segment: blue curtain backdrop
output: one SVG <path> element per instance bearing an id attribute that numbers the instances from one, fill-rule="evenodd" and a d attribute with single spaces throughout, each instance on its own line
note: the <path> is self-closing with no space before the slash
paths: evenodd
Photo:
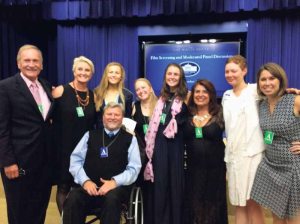
<path id="1" fill-rule="evenodd" d="M 103 70 L 106 64 L 112 61 L 117 61 L 123 64 L 127 73 L 126 86 L 132 90 L 134 81 L 138 77 L 143 75 L 139 69 L 140 59 L 138 41 L 138 27 L 145 22 L 144 17 L 153 18 L 159 18 L 152 23 L 147 20 L 147 25 L 163 25 L 167 18 L 172 18 L 172 26 L 178 24 L 183 25 L 182 17 L 198 16 L 200 24 L 214 22 L 215 15 L 224 15 L 223 19 L 232 20 L 248 20 L 247 49 L 247 55 L 249 67 L 248 81 L 255 82 L 255 73 L 261 64 L 271 61 L 281 64 L 286 70 L 290 81 L 290 85 L 300 88 L 300 81 L 298 77 L 300 70 L 298 61 L 300 52 L 300 16 L 298 16 L 300 7 L 300 0 L 173 0 L 110 0 L 60 1 L 0 0 L 0 79 L 13 74 L 16 70 L 15 57 L 18 49 L 22 44 L 29 43 L 37 44 L 43 50 L 45 61 L 44 75 L 54 84 L 63 84 L 72 80 L 72 63 L 75 56 L 84 55 L 95 61 L 96 75 L 91 82 L 91 88 L 97 85 L 102 75 Z M 206 21 L 201 20 L 201 16 L 206 16 Z M 192 21 L 197 25 L 197 20 Z M 168 17 L 176 15 L 179 17 Z"/>
<path id="2" fill-rule="evenodd" d="M 81 18 L 81 19 L 92 18 L 104 18 L 137 17 L 157 16 L 164 15 L 180 15 L 201 13 L 205 14 L 212 13 L 216 13 L 254 11 L 279 10 L 294 9 L 300 7 L 300 0 L 125 0 L 92 0 L 88 1 L 84 0 L 85 1 L 54 1 L 48 2 L 49 6 L 46 6 L 44 17 L 47 18 L 62 20 L 71 20 Z"/>
<path id="3" fill-rule="evenodd" d="M 300 88 L 300 78 L 299 74 L 300 70 L 300 65 L 299 61 L 300 55 L 300 16 L 288 16 L 284 18 L 271 18 L 249 19 L 248 27 L 247 50 L 247 56 L 249 67 L 248 77 L 247 80 L 254 81 L 255 79 L 256 72 L 261 65 L 268 62 L 275 62 L 283 66 L 287 73 L 289 81 L 289 86 Z"/>
<path id="4" fill-rule="evenodd" d="M 53 24 L 45 23 L 41 21 L 39 22 L 34 21 L 28 22 L 20 22 L 12 21 L 8 22 L 0 21 L 0 79 L 2 79 L 15 74 L 18 70 L 17 68 L 16 57 L 18 50 L 22 45 L 30 43 L 39 46 L 43 54 L 44 64 L 42 75 L 48 79 L 52 83 L 57 83 L 57 74 L 56 76 L 57 68 L 56 51 L 57 47 L 56 38 L 56 26 Z"/>
<path id="5" fill-rule="evenodd" d="M 58 82 L 59 85 L 73 80 L 72 67 L 74 57 L 77 57 L 83 55 L 91 59 L 95 65 L 95 74 L 89 86 L 92 88 L 99 84 L 105 66 L 110 62 L 115 61 L 120 63 L 124 66 L 126 73 L 126 77 L 125 84 L 128 88 L 133 89 L 134 80 L 140 75 L 138 72 L 138 61 L 139 63 L 138 54 L 138 41 L 137 28 L 124 25 L 58 25 L 57 40 Z"/>
<path id="6" fill-rule="evenodd" d="M 123 17 L 130 17 L 135 16 L 142 17 L 147 16 L 170 15 L 174 15 L 196 13 L 206 13 L 215 12 L 217 13 L 232 12 L 251 11 L 256 10 L 262 11 L 274 9 L 275 10 L 290 9 L 300 7 L 300 0 L 80 0 L 82 1 L 67 0 L 0 0 L 0 5 L 10 6 L 17 5 L 44 5 L 44 18 L 58 19 L 62 20 L 80 18 L 100 18 Z"/>

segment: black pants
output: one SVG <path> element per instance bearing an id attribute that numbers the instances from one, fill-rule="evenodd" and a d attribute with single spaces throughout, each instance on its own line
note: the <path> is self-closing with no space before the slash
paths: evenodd
<path id="1" fill-rule="evenodd" d="M 8 179 L 5 174 L 3 170 L 1 170 L 1 174 L 5 192 L 7 206 L 8 222 L 10 224 L 44 224 L 47 209 L 51 191 L 51 185 L 41 173 L 37 174 L 32 173 L 15 179 Z"/>
<path id="2" fill-rule="evenodd" d="M 127 203 L 129 198 L 131 187 L 120 186 L 110 191 L 104 196 L 90 196 L 82 187 L 73 189 L 68 196 L 64 204 L 63 211 L 63 224 L 81 224 L 85 223 L 86 216 L 90 213 L 92 209 L 99 208 L 99 214 L 96 215 L 101 219 L 101 224 L 119 224 L 120 220 L 121 212 L 123 203 Z"/>

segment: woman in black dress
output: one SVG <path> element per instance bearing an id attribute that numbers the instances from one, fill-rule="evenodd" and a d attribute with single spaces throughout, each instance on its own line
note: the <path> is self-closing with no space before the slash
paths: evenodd
<path id="1" fill-rule="evenodd" d="M 184 102 L 187 96 L 188 91 L 186 82 L 184 72 L 180 65 L 173 63 L 167 66 L 165 73 L 160 97 L 157 102 L 145 137 L 146 143 L 146 153 L 149 160 L 146 166 L 144 174 L 145 179 L 152 182 L 149 188 L 150 193 L 148 198 L 150 205 L 148 210 L 146 211 L 151 219 L 150 224 L 183 224 L 182 214 L 183 208 L 184 174 L 183 168 L 184 166 L 184 150 L 183 127 L 187 117 L 187 108 Z"/>
<path id="2" fill-rule="evenodd" d="M 94 96 L 92 91 L 88 89 L 88 83 L 94 72 L 94 66 L 92 61 L 85 57 L 81 56 L 74 59 L 73 68 L 74 80 L 68 84 L 59 86 L 53 90 L 52 94 L 55 99 L 56 106 L 54 118 L 54 122 L 57 148 L 59 165 L 58 174 L 58 186 L 56 198 L 58 208 L 61 214 L 63 204 L 72 186 L 74 185 L 73 178 L 69 172 L 70 156 L 75 147 L 86 131 L 87 131 L 93 128 L 95 123 L 95 111 Z"/>
<path id="3" fill-rule="evenodd" d="M 222 135 L 224 128 L 224 123 L 222 115 L 222 108 L 217 102 L 215 89 L 212 83 L 207 80 L 198 80 L 192 88 L 191 95 L 188 102 L 188 106 L 190 114 L 189 119 L 185 127 L 185 135 L 187 155 L 186 189 L 185 192 L 186 197 L 185 216 L 185 224 L 224 224 L 228 223 L 227 216 L 226 191 L 226 171 L 224 159 L 224 151 L 225 147 L 223 142 Z"/>
<path id="4" fill-rule="evenodd" d="M 157 98 L 152 87 L 151 83 L 146 78 L 140 78 L 135 81 L 135 90 L 138 100 L 134 103 L 133 110 L 132 118 L 137 122 L 135 132 L 139 145 L 142 163 L 142 167 L 140 173 L 136 182 L 137 185 L 141 187 L 143 195 L 144 203 L 144 210 L 147 211 L 149 206 L 148 201 L 149 203 L 148 196 L 148 183 L 145 181 L 143 176 L 146 163 L 145 146 L 146 146 L 145 139 L 145 135 L 148 129 L 150 119 L 157 101 Z M 144 218 L 145 224 L 149 223 L 148 213 L 146 211 Z"/>

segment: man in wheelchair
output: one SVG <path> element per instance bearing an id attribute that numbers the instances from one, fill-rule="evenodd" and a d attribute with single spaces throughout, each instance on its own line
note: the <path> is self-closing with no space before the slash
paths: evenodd
<path id="1" fill-rule="evenodd" d="M 105 106 L 103 114 L 103 120 L 104 128 L 90 131 L 85 134 L 76 147 L 70 157 L 70 172 L 73 176 L 75 182 L 81 186 L 72 190 L 65 201 L 63 209 L 63 224 L 84 224 L 86 217 L 92 209 L 99 208 L 99 214 L 97 214 L 101 220 L 101 224 L 119 224 L 122 207 L 122 203 L 127 203 L 131 190 L 131 186 L 137 178 L 141 167 L 140 155 L 136 137 L 126 131 L 122 126 L 122 121 L 124 114 L 122 105 L 111 102 Z"/>

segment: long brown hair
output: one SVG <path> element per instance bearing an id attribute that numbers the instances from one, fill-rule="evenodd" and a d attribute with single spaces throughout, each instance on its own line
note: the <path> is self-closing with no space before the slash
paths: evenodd
<path id="1" fill-rule="evenodd" d="M 170 99 L 171 97 L 170 87 L 168 86 L 166 82 L 166 77 L 167 71 L 171 66 L 178 68 L 180 72 L 180 78 L 179 83 L 177 87 L 175 92 L 175 96 L 179 97 L 180 99 L 184 101 L 186 99 L 188 91 L 187 85 L 184 72 L 182 68 L 179 64 L 173 63 L 170 64 L 169 63 L 165 70 L 164 75 L 163 85 L 160 94 L 161 94 L 160 96 L 165 100 Z"/>

